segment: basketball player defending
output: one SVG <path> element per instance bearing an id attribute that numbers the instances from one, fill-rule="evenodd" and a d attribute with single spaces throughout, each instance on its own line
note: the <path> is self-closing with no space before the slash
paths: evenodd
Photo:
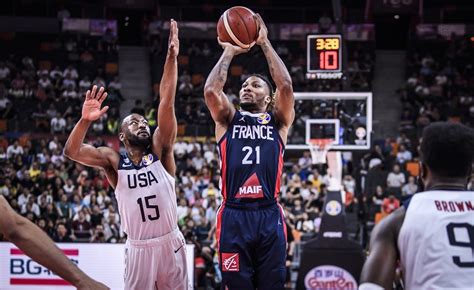
<path id="1" fill-rule="evenodd" d="M 401 207 L 378 224 L 372 233 L 370 254 L 363 268 L 361 279 L 362 284 L 359 289 L 392 289 L 397 261 L 400 260 L 405 285 L 405 289 L 474 289 L 474 192 L 466 190 L 471 176 L 474 151 L 474 131 L 470 128 L 456 123 L 435 123 L 424 130 L 420 148 L 421 166 L 420 176 L 424 186 L 424 192 L 417 193 Z"/>
<path id="2" fill-rule="evenodd" d="M 100 108 L 107 95 L 102 88 L 93 87 L 91 91 L 87 91 L 81 118 L 71 133 L 65 147 L 65 155 L 71 159 L 85 165 L 103 169 L 115 192 L 122 221 L 123 229 L 128 236 L 125 252 L 125 289 L 171 289 L 187 289 L 188 285 L 186 268 L 185 245 L 184 239 L 177 227 L 177 209 L 175 187 L 175 165 L 173 151 L 177 128 L 174 106 L 177 77 L 177 58 L 179 46 L 177 23 L 171 19 L 168 51 L 160 87 L 160 104 L 158 110 L 158 126 L 152 137 L 146 118 L 137 114 L 132 114 L 124 118 L 120 128 L 119 137 L 127 152 L 120 154 L 108 147 L 94 147 L 82 142 L 91 123 L 101 117 L 108 110 L 107 106 Z"/>
<path id="3" fill-rule="evenodd" d="M 283 163 L 283 153 L 289 129 L 294 119 L 294 99 L 291 78 L 284 64 L 271 45 L 267 35 L 267 29 L 260 15 L 255 15 L 259 26 L 259 34 L 256 44 L 260 46 L 267 60 L 272 77 L 277 87 L 274 94 L 270 82 L 264 77 L 255 75 L 245 79 L 239 94 L 242 111 L 236 111 L 223 92 L 229 66 L 234 56 L 247 51 L 227 43 L 218 42 L 225 50 L 207 79 L 205 87 L 205 100 L 216 126 L 216 134 L 221 162 L 221 179 L 224 202 L 218 211 L 216 235 L 223 281 L 221 289 L 283 289 L 286 276 L 285 264 L 286 254 L 286 229 L 282 209 L 277 203 L 277 195 L 280 189 L 280 180 Z M 274 108 L 270 108 L 274 97 Z"/>

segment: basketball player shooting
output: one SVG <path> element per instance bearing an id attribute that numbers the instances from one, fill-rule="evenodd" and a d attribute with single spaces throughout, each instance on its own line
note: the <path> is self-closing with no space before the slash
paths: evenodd
<path id="1" fill-rule="evenodd" d="M 280 189 L 280 180 L 283 163 L 283 153 L 289 129 L 294 119 L 294 99 L 291 78 L 283 62 L 273 48 L 267 36 L 268 30 L 258 13 L 255 18 L 259 26 L 259 34 L 255 44 L 260 46 L 265 56 L 273 79 L 276 85 L 276 90 L 273 94 L 271 84 L 264 76 L 254 75 L 245 80 L 239 92 L 241 111 L 236 111 L 223 92 L 229 66 L 234 56 L 249 51 L 218 40 L 224 50 L 222 55 L 208 77 L 205 86 L 205 100 L 216 126 L 216 135 L 221 163 L 222 192 L 224 201 L 218 211 L 216 233 L 222 277 L 222 289 L 284 289 L 286 250 L 286 230 L 283 212 L 277 201 L 277 195 Z"/>
<path id="2" fill-rule="evenodd" d="M 0 194 L 0 234 L 4 234 L 6 239 L 13 243 L 27 255 L 37 262 L 46 267 L 65 280 L 69 282 L 79 290 L 105 290 L 110 288 L 90 278 L 65 256 L 64 254 L 44 232 L 38 227 L 27 219 L 17 214 L 9 205 L 6 199 Z"/>
<path id="3" fill-rule="evenodd" d="M 124 232 L 128 235 L 125 252 L 125 289 L 188 289 L 186 265 L 185 241 L 177 226 L 177 208 L 174 176 L 176 167 L 173 152 L 173 147 L 177 131 L 177 124 L 174 107 L 177 78 L 177 57 L 179 50 L 178 30 L 176 21 L 171 20 L 167 55 L 160 87 L 160 104 L 158 110 L 158 126 L 152 137 L 146 118 L 137 114 L 132 114 L 124 118 L 120 127 L 119 138 L 127 151 L 123 155 L 107 147 L 95 147 L 83 143 L 87 131 L 92 122 L 98 119 L 107 111 L 108 107 L 100 108 L 107 95 L 103 88 L 92 87 L 92 91 L 87 91 L 81 118 L 72 131 L 67 141 L 64 154 L 71 159 L 85 165 L 103 169 L 115 191 Z"/>
<path id="4" fill-rule="evenodd" d="M 384 219 L 374 228 L 371 238 L 370 254 L 362 270 L 360 290 L 392 289 L 396 264 L 400 259 L 405 289 L 474 289 L 474 192 L 466 190 L 470 179 L 474 157 L 474 131 L 466 126 L 454 123 L 435 123 L 424 129 L 420 148 L 421 166 L 420 176 L 425 190 L 416 194 L 401 207 Z"/>

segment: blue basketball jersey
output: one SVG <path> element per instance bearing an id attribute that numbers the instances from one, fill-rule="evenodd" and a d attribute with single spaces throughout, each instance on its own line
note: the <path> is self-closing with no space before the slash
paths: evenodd
<path id="1" fill-rule="evenodd" d="M 275 200 L 280 189 L 280 180 L 282 172 L 284 148 L 284 144 L 279 134 L 279 130 L 272 112 L 260 113 L 251 113 L 243 111 L 237 111 L 234 116 L 225 134 L 219 142 L 218 146 L 221 163 L 221 187 L 224 200 L 233 202 L 242 203 L 250 200 Z"/>

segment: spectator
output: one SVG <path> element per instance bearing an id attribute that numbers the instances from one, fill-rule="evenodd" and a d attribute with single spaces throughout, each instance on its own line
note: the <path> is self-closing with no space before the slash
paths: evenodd
<path id="1" fill-rule="evenodd" d="M 1 63 L 0 61 L 0 81 L 8 80 L 10 76 L 10 69 L 4 64 L 6 63 L 2 61 Z"/>
<path id="2" fill-rule="evenodd" d="M 56 136 L 48 143 L 48 147 L 49 151 L 53 151 L 59 148 L 60 144 L 57 136 Z"/>
<path id="3" fill-rule="evenodd" d="M 60 197 L 60 202 L 59 200 L 56 204 L 56 208 L 60 217 L 64 218 L 67 220 L 71 218 L 72 216 L 72 211 L 70 203 L 68 202 L 68 198 L 66 194 L 62 194 Z"/>
<path id="4" fill-rule="evenodd" d="M 107 242 L 116 243 L 121 239 L 120 227 L 116 222 L 116 214 L 111 212 L 108 216 L 108 221 L 104 226 L 104 230 L 105 238 Z"/>
<path id="5" fill-rule="evenodd" d="M 72 66 L 74 65 L 68 65 L 66 69 L 63 72 L 63 76 L 66 76 L 66 78 L 74 80 L 78 79 L 79 76 L 77 70 Z M 74 84 L 75 86 L 75 83 Z"/>
<path id="6" fill-rule="evenodd" d="M 78 99 L 79 95 L 75 90 L 75 86 L 71 85 L 73 84 L 68 84 L 66 90 L 63 91 L 62 96 L 65 101 L 69 101 L 71 100 Z"/>
<path id="7" fill-rule="evenodd" d="M 56 82 L 56 80 L 61 79 L 63 76 L 63 72 L 61 71 L 59 66 L 56 66 L 50 73 L 50 78 Z"/>
<path id="8" fill-rule="evenodd" d="M 332 19 L 328 16 L 327 12 L 324 12 L 322 16 L 319 18 L 318 22 L 321 33 L 325 33 L 328 32 L 331 27 L 332 23 Z"/>
<path id="9" fill-rule="evenodd" d="M 15 140 L 13 144 L 9 146 L 8 146 L 6 154 L 8 159 L 12 159 L 17 156 L 23 155 L 24 153 L 23 147 L 19 145 L 19 144 L 18 140 Z"/>
<path id="10" fill-rule="evenodd" d="M 312 165 L 312 160 L 310 152 L 305 150 L 303 153 L 303 156 L 299 158 L 298 162 L 299 168 L 300 166 L 301 171 L 305 173 L 305 175 L 310 171 L 313 164 Z M 303 179 L 305 179 L 304 177 Z"/>
<path id="11" fill-rule="evenodd" d="M 81 95 L 85 95 L 86 91 L 92 86 L 91 83 L 90 79 L 88 75 L 86 75 L 80 80 L 79 85 L 79 91 Z"/>
<path id="12" fill-rule="evenodd" d="M 66 125 L 66 121 L 62 115 L 58 112 L 57 112 L 55 117 L 51 119 L 50 125 L 52 134 L 63 134 L 65 133 Z"/>
<path id="13" fill-rule="evenodd" d="M 115 76 L 113 80 L 113 81 L 110 82 L 108 86 L 108 89 L 112 89 L 111 88 L 120 93 L 120 91 L 122 87 L 122 85 L 120 81 L 118 76 Z"/>
<path id="14" fill-rule="evenodd" d="M 63 223 L 59 223 L 56 227 L 56 231 L 53 240 L 58 243 L 72 243 L 73 241 L 67 233 L 68 231 L 65 224 Z"/>
<path id="15" fill-rule="evenodd" d="M 418 191 L 418 186 L 416 183 L 415 177 L 413 176 L 409 176 L 408 179 L 408 183 L 403 186 L 402 189 L 402 196 L 410 196 L 414 194 Z"/>
<path id="16" fill-rule="evenodd" d="M 99 224 L 94 227 L 94 233 L 91 239 L 91 242 L 96 243 L 105 243 L 106 241 L 104 232 L 104 228 L 102 224 Z"/>
<path id="17" fill-rule="evenodd" d="M 399 152 L 397 154 L 397 162 L 401 164 L 403 164 L 407 162 L 412 160 L 412 153 L 406 149 L 406 146 L 402 144 L 399 148 Z"/>
<path id="18" fill-rule="evenodd" d="M 57 19 L 61 21 L 65 21 L 63 20 L 71 17 L 70 13 L 62 4 L 61 6 L 57 13 Z"/>
<path id="19" fill-rule="evenodd" d="M 36 204 L 33 196 L 29 196 L 28 199 L 27 203 L 23 204 L 23 205 L 21 209 L 21 214 L 24 215 L 25 215 L 29 213 L 33 213 L 35 216 L 35 218 L 38 218 L 40 215 L 40 209 L 37 203 Z"/>
<path id="20" fill-rule="evenodd" d="M 401 196 L 401 188 L 405 183 L 406 182 L 405 175 L 401 172 L 400 171 L 400 166 L 396 163 L 393 167 L 392 171 L 388 174 L 387 179 L 388 192 L 392 194 L 394 194 L 399 197 Z"/>
<path id="21" fill-rule="evenodd" d="M 394 195 L 390 195 L 388 198 L 384 198 L 382 206 L 382 212 L 386 214 L 389 214 L 400 207 L 400 202 Z"/>
<path id="22" fill-rule="evenodd" d="M 135 106 L 131 109 L 131 113 L 134 114 L 138 114 L 143 116 L 145 115 L 145 111 L 143 107 L 142 103 L 143 102 L 139 99 L 135 101 Z"/>
<path id="23" fill-rule="evenodd" d="M 75 240 L 82 242 L 84 242 L 89 241 L 92 235 L 91 225 L 90 224 L 86 219 L 85 214 L 83 210 L 78 211 L 78 218 L 72 222 L 72 234 Z"/>
<path id="24" fill-rule="evenodd" d="M 52 86 L 52 84 L 49 78 L 48 77 L 49 74 L 48 71 L 43 71 L 45 72 L 41 72 L 40 78 L 38 81 L 38 83 L 39 87 L 43 89 L 43 90 L 47 90 L 51 88 Z"/>
<path id="25" fill-rule="evenodd" d="M 0 117 L 1 119 L 5 119 L 9 117 L 12 109 L 12 104 L 10 100 L 5 96 L 5 90 L 2 85 L 2 87 L 0 87 Z"/>

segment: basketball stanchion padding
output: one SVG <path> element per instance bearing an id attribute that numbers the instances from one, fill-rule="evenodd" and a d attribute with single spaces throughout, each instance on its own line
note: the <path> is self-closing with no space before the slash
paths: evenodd
<path id="1" fill-rule="evenodd" d="M 310 240 L 303 245 L 302 250 L 296 289 L 358 289 L 360 275 L 365 258 L 363 250 L 359 243 L 348 239 L 347 235 L 345 218 L 344 205 L 342 201 L 340 190 L 328 192 L 324 203 L 322 220 L 318 236 L 314 239 Z"/>

